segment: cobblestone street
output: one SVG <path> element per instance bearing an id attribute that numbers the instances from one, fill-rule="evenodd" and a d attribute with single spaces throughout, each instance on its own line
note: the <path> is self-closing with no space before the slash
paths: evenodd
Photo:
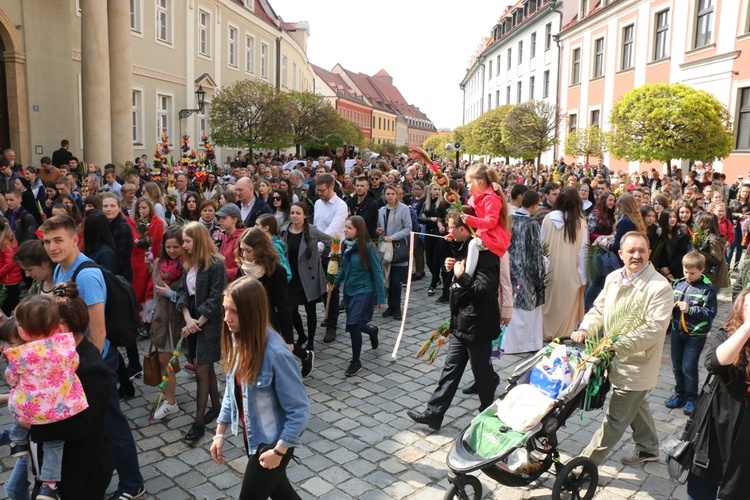
<path id="1" fill-rule="evenodd" d="M 458 393 L 439 432 L 432 432 L 427 426 L 415 424 L 404 413 L 409 409 L 422 410 L 437 381 L 445 356 L 443 352 L 432 367 L 413 357 L 428 333 L 447 317 L 447 305 L 434 305 L 426 293 L 428 282 L 415 282 L 405 335 L 397 361 L 390 358 L 398 328 L 397 322 L 383 319 L 377 311 L 374 323 L 381 326 L 381 347 L 376 351 L 365 350 L 362 357 L 363 371 L 351 380 L 343 377 L 350 355 L 348 335 L 342 332 L 333 344 L 324 344 L 322 327 L 317 333 L 315 369 L 305 383 L 312 403 L 310 424 L 296 453 L 301 463 L 289 465 L 289 477 L 304 499 L 441 499 L 448 484 L 445 457 L 454 438 L 477 412 L 478 398 Z M 195 380 L 183 370 L 178 374 L 177 400 L 182 411 L 158 424 L 149 426 L 147 417 L 157 392 L 138 381 L 136 397 L 121 403 L 135 434 L 141 468 L 150 498 L 169 499 L 212 499 L 237 498 L 246 461 L 240 436 L 231 436 L 224 448 L 230 466 L 217 465 L 210 458 L 211 431 L 193 447 L 181 441 L 193 418 Z M 663 463 L 650 463 L 643 467 L 625 467 L 618 459 L 633 446 L 628 434 L 601 469 L 597 499 L 686 498 L 685 488 L 670 480 Z M 668 343 L 664 350 L 659 385 L 648 397 L 661 439 L 677 434 L 687 420 L 681 410 L 668 411 L 662 402 L 670 395 L 673 382 Z M 602 411 L 573 415 L 559 432 L 561 452 L 565 460 L 580 453 L 602 421 Z M 528 488 L 507 488 L 480 474 L 485 498 L 549 498 L 554 476 L 548 473 Z M 509 355 L 494 363 L 504 383 L 514 366 L 525 357 Z M 719 313 L 713 326 L 722 325 L 729 311 L 729 296 L 721 293 Z M 0 481 L 6 482 L 15 460 L 7 457 L 7 450 L 0 464 Z M 0 428 L 9 428 L 11 416 L 3 409 Z M 461 386 L 472 382 L 468 369 Z M 149 342 L 142 340 L 139 346 L 144 353 Z M 8 390 L 3 380 L 1 390 Z"/>

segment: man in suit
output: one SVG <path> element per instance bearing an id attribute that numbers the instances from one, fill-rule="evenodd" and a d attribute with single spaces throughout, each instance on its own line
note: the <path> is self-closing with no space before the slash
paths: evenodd
<path id="1" fill-rule="evenodd" d="M 74 156 L 69 150 L 69 141 L 64 138 L 61 142 L 61 148 L 53 152 L 52 163 L 55 167 L 59 167 L 61 165 L 67 165 L 69 160 Z"/>
<path id="2" fill-rule="evenodd" d="M 240 209 L 240 211 L 245 227 L 250 228 L 254 227 L 257 218 L 263 214 L 273 214 L 273 209 L 262 199 L 254 195 L 254 185 L 251 178 L 247 177 L 243 177 L 236 182 L 235 187 L 235 191 L 237 198 L 237 205 Z"/>

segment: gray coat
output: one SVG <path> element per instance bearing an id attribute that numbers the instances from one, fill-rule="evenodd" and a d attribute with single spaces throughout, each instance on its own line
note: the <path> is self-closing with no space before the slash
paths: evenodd
<path id="1" fill-rule="evenodd" d="M 323 267 L 321 259 L 321 255 L 318 251 L 318 242 L 322 242 L 324 246 L 324 250 L 323 255 L 329 255 L 332 237 L 317 229 L 314 225 L 309 225 L 310 245 L 312 248 L 311 256 L 308 260 L 306 253 L 308 246 L 303 236 L 301 239 L 299 250 L 297 257 L 299 276 L 308 302 L 314 301 L 320 298 L 326 291 L 326 271 Z M 289 230 L 289 225 L 281 230 L 280 236 L 288 246 L 287 242 Z M 295 257 L 290 255 L 289 260 Z"/>
<path id="2" fill-rule="evenodd" d="M 394 242 L 401 240 L 409 244 L 409 240 L 412 227 L 411 215 L 408 207 L 402 203 L 398 203 L 397 207 L 390 212 L 388 220 L 386 225 L 386 211 L 388 207 L 384 206 L 379 209 L 378 220 L 378 228 L 382 228 L 386 231 L 381 235 L 381 238 L 388 236 L 392 237 Z M 397 264 L 391 264 L 394 266 L 401 266 L 406 267 L 409 261 Z"/>
<path id="3" fill-rule="evenodd" d="M 223 259 L 216 259 L 206 271 L 201 266 L 198 270 L 196 281 L 195 306 L 195 319 L 205 316 L 208 320 L 195 335 L 197 336 L 197 360 L 198 364 L 214 363 L 221 359 L 221 347 L 220 342 L 223 322 L 222 305 L 222 295 L 227 283 L 226 269 Z M 186 284 L 188 270 L 184 270 L 180 285 L 177 291 L 176 307 L 180 311 L 182 306 L 189 306 L 189 299 Z"/>

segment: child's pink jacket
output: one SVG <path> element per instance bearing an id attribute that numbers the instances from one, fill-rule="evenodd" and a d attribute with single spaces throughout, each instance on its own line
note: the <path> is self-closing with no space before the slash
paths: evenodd
<path id="1" fill-rule="evenodd" d="M 485 192 L 478 194 L 472 195 L 468 202 L 469 205 L 473 207 L 477 215 L 466 217 L 466 224 L 475 229 L 478 236 L 489 250 L 500 257 L 503 256 L 509 247 L 511 235 L 501 224 L 500 217 L 502 206 L 505 202 L 494 190 L 492 185 Z"/>
<path id="2" fill-rule="evenodd" d="M 88 405 L 82 385 L 76 373 L 79 361 L 75 340 L 72 333 L 58 333 L 46 338 L 26 343 L 18 347 L 5 349 L 4 352 L 9 364 L 4 375 L 11 387 L 9 405 L 11 411 L 19 422 L 36 425 L 58 422 L 81 412 L 86 409 Z"/>

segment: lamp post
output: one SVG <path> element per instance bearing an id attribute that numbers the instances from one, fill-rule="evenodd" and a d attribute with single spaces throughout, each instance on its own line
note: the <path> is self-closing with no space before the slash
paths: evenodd
<path id="1" fill-rule="evenodd" d="M 198 109 L 183 109 L 179 111 L 179 116 L 180 120 L 187 118 L 192 114 L 198 112 L 198 113 L 202 112 L 204 108 L 206 92 L 202 89 L 202 85 L 199 86 L 195 93 L 198 105 Z"/>

